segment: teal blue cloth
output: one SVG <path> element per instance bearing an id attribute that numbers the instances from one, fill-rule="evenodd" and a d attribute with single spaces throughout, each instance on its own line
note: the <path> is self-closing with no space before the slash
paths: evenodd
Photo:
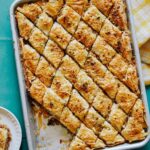
<path id="1" fill-rule="evenodd" d="M 21 125 L 22 129 L 23 137 L 22 141 L 21 150 L 27 150 L 27 144 L 25 131 L 23 118 L 21 106 L 21 101 L 19 93 L 19 89 L 18 85 L 16 69 L 15 62 L 13 44 L 11 32 L 10 28 L 10 24 L 9 11 L 10 6 L 13 1 L 14 0 L 0 0 L 0 11 L 1 15 L 0 20 L 0 106 L 2 106 L 10 110 L 18 119 Z M 150 105 L 150 87 L 149 85 L 146 89 L 149 102 L 149 107 Z M 150 150 L 150 141 L 147 145 L 140 149 L 143 150 Z"/>

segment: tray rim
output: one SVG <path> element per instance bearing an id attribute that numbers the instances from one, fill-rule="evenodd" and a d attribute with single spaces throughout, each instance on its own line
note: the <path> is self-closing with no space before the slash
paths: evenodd
<path id="1" fill-rule="evenodd" d="M 33 117 L 31 111 L 30 105 L 28 100 L 26 91 L 25 84 L 22 67 L 20 58 L 19 49 L 19 44 L 18 40 L 17 31 L 16 25 L 15 16 L 14 12 L 16 7 L 22 3 L 31 2 L 37 1 L 35 0 L 16 0 L 11 4 L 10 11 L 10 16 L 11 28 L 12 32 L 13 42 L 15 57 L 16 65 L 17 69 L 17 73 L 19 84 L 20 93 L 24 119 L 26 132 L 28 147 L 30 150 L 34 150 L 36 146 L 36 142 L 34 134 L 34 122 Z M 145 116 L 146 114 L 146 119 L 148 127 L 148 133 L 150 132 L 150 116 L 148 107 L 148 103 L 146 95 L 145 87 L 144 82 L 142 75 L 142 71 L 141 62 L 138 45 L 137 43 L 135 31 L 134 26 L 134 19 L 131 10 L 131 2 L 130 0 L 126 0 L 127 8 L 127 12 L 128 20 L 130 25 L 130 29 L 132 41 L 133 50 L 135 55 L 136 63 L 138 72 L 140 88 L 141 90 L 141 98 L 144 103 L 144 104 L 146 111 Z M 125 150 L 130 149 L 134 149 L 142 147 L 148 142 L 150 138 L 150 134 L 149 133 L 148 136 L 142 141 L 141 141 L 134 143 L 127 143 L 120 145 L 112 147 L 107 147 L 104 149 L 111 150 L 121 150 L 119 149 Z M 30 118 L 29 116 L 28 114 L 30 114 Z"/>

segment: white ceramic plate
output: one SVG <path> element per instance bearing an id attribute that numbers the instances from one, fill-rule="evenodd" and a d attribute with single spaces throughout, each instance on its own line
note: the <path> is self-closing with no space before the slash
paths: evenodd
<path id="1" fill-rule="evenodd" d="M 2 107 L 0 107 L 0 124 L 3 124 L 7 126 L 10 130 L 12 137 L 12 139 L 10 143 L 9 148 L 8 150 L 19 150 L 20 148 L 22 136 L 22 133 L 20 125 L 18 121 L 14 115 L 9 111 L 6 109 Z"/>

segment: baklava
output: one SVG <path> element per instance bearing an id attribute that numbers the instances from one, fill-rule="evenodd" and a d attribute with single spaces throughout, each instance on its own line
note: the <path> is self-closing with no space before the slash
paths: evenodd
<path id="1" fill-rule="evenodd" d="M 145 139 L 147 135 L 147 125 L 145 119 L 145 109 L 141 97 L 139 86 L 139 81 L 131 44 L 131 40 L 126 12 L 126 5 L 124 0 L 50 0 L 48 1 L 41 1 L 22 4 L 16 10 L 16 18 L 20 40 L 21 54 L 22 61 L 27 90 L 30 97 L 41 105 L 52 115 L 59 120 L 61 124 L 69 130 L 74 136 L 70 145 L 69 150 L 86 150 L 98 148 L 103 148 L 109 146 L 114 146 L 120 144 L 138 141 Z"/>
<path id="2" fill-rule="evenodd" d="M 10 131 L 6 125 L 0 125 L 0 150 L 8 150 L 11 139 L 11 135 Z"/>

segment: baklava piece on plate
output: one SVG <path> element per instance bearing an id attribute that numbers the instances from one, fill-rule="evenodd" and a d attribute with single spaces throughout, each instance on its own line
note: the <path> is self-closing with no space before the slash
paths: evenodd
<path id="1" fill-rule="evenodd" d="M 11 135 L 10 131 L 6 125 L 0 125 L 0 150 L 8 150 L 11 139 Z"/>

